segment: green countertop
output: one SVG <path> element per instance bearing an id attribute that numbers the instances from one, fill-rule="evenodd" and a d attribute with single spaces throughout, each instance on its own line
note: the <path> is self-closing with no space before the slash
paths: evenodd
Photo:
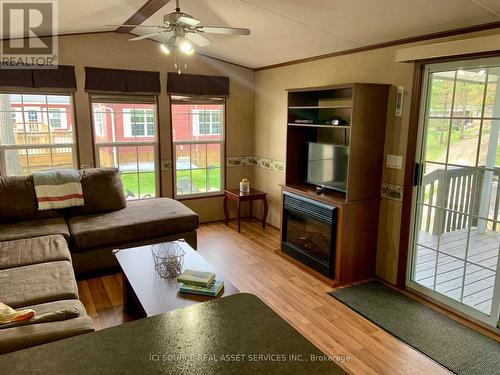
<path id="1" fill-rule="evenodd" d="M 198 304 L 93 333 L 86 334 L 0 356 L 0 367 L 5 374 L 303 374 L 345 374 L 345 372 L 259 299 L 251 294 L 242 293 L 207 302 Z"/>

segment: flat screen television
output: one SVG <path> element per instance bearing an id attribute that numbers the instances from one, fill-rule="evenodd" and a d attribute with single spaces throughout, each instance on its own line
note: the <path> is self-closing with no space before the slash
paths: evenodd
<path id="1" fill-rule="evenodd" d="M 306 182 L 313 184 L 323 189 L 330 189 L 345 192 L 346 190 L 348 155 L 348 146 L 342 145 L 320 143 L 308 142 L 307 177 Z"/>

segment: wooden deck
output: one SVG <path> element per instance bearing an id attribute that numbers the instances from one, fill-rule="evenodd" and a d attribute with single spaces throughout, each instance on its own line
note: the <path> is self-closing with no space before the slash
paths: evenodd
<path id="1" fill-rule="evenodd" d="M 438 248 L 438 236 L 423 231 L 419 232 L 417 251 L 415 281 L 425 286 L 487 314 L 490 315 L 500 245 L 499 236 L 491 232 L 480 234 L 475 230 L 471 230 L 467 258 L 467 263 L 465 259 L 468 235 L 467 230 L 459 230 L 443 234 L 439 240 Z M 465 272 L 465 281 L 462 283 Z"/>

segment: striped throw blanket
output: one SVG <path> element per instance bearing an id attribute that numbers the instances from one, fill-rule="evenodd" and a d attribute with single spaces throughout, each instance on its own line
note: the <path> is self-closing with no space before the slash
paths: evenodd
<path id="1" fill-rule="evenodd" d="M 83 206 L 84 202 L 79 172 L 73 169 L 61 169 L 41 172 L 34 172 L 33 177 L 36 195 L 38 203 L 38 210 L 58 209 L 76 206 Z"/>
<path id="2" fill-rule="evenodd" d="M 19 310 L 17 311 L 5 304 L 0 302 L 0 325 L 15 322 L 24 320 L 32 318 L 35 314 L 35 310 L 29 309 Z"/>

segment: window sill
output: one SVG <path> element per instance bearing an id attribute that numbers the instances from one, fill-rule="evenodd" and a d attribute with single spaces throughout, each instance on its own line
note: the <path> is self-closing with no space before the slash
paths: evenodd
<path id="1" fill-rule="evenodd" d="M 223 191 L 220 192 L 197 194 L 181 196 L 176 196 L 175 199 L 179 201 L 189 200 L 193 200 L 209 198 L 214 198 L 221 197 L 225 196 Z"/>

